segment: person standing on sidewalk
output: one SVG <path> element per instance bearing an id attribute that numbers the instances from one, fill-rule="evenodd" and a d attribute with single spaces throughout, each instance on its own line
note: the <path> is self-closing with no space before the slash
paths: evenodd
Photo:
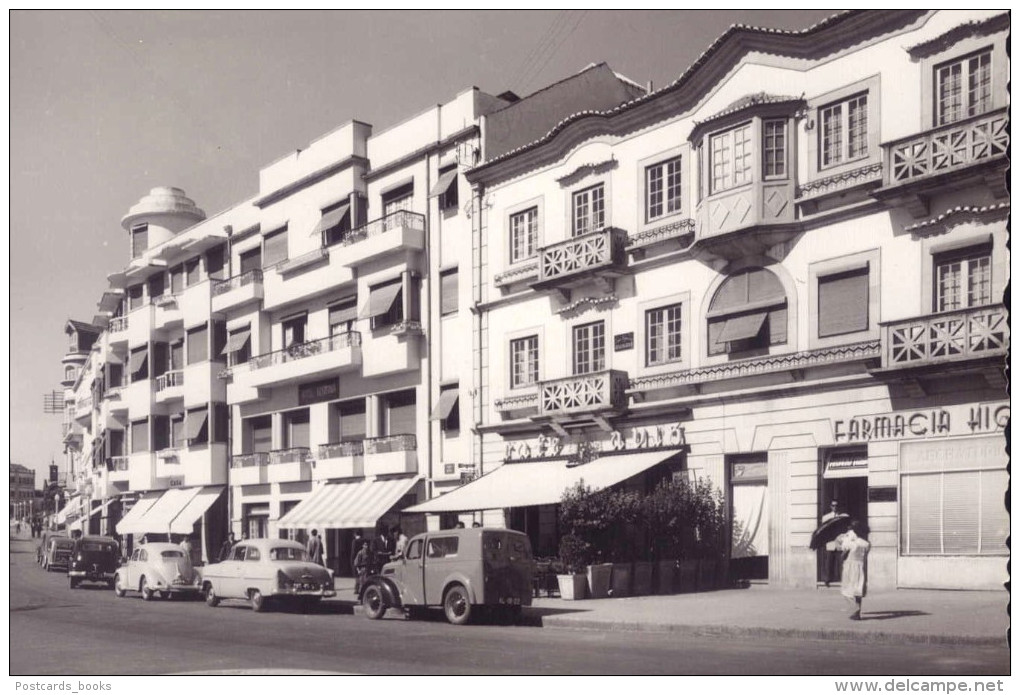
<path id="1" fill-rule="evenodd" d="M 865 538 L 867 531 L 865 526 L 856 519 L 850 522 L 850 529 L 840 538 L 840 548 L 845 557 L 842 568 L 841 593 L 846 599 L 854 604 L 855 611 L 850 615 L 850 620 L 861 620 L 862 600 L 866 596 L 867 580 L 867 556 L 870 550 L 870 544 Z"/>
<path id="2" fill-rule="evenodd" d="M 837 541 L 833 540 L 826 543 L 824 553 L 822 570 L 824 585 L 828 588 L 831 582 L 839 580 L 839 570 L 842 554 Z M 838 506 L 838 501 L 834 499 L 830 502 L 830 511 L 822 516 L 821 521 L 822 524 L 839 515 Z"/>
<path id="3" fill-rule="evenodd" d="M 309 560 L 314 563 L 319 565 L 323 565 L 323 548 L 321 540 L 316 529 L 311 529 L 310 538 L 307 545 L 307 551 L 309 556 Z"/>

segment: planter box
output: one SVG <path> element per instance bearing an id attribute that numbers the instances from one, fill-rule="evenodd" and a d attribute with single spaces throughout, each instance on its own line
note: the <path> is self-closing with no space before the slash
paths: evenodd
<path id="1" fill-rule="evenodd" d="M 652 586 L 653 564 L 650 562 L 634 562 L 634 568 L 632 590 L 633 595 L 638 596 L 651 594 Z"/>
<path id="2" fill-rule="evenodd" d="M 630 588 L 633 571 L 633 563 L 613 563 L 612 567 L 611 590 L 611 595 L 616 598 L 630 596 Z"/>
<path id="3" fill-rule="evenodd" d="M 709 591 L 715 588 L 716 579 L 717 561 L 712 560 L 703 559 L 699 561 L 698 584 L 698 591 Z"/>
<path id="4" fill-rule="evenodd" d="M 567 600 L 582 600 L 585 596 L 585 591 L 587 584 L 586 576 L 581 574 L 575 575 L 557 575 L 557 579 L 561 598 Z"/>
<path id="5" fill-rule="evenodd" d="M 676 570 L 677 562 L 674 558 L 669 560 L 661 560 L 657 562 L 657 580 L 656 593 L 660 595 L 671 594 L 676 592 Z"/>
<path id="6" fill-rule="evenodd" d="M 697 591 L 698 572 L 699 564 L 697 560 L 681 560 L 679 568 L 678 584 L 677 588 L 679 592 L 687 593 Z"/>
<path id="7" fill-rule="evenodd" d="M 587 574 L 589 596 L 594 599 L 599 598 L 608 598 L 611 584 L 612 568 L 612 564 L 588 565 Z"/>

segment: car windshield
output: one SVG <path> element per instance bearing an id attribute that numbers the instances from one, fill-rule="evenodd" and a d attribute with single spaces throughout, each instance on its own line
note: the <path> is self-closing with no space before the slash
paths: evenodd
<path id="1" fill-rule="evenodd" d="M 81 545 L 82 551 L 91 552 L 109 552 L 114 549 L 111 545 L 99 542 L 83 541 Z"/>
<path id="2" fill-rule="evenodd" d="M 270 552 L 270 559 L 274 561 L 308 561 L 308 554 L 303 548 L 283 547 L 278 548 L 273 548 Z"/>
<path id="3" fill-rule="evenodd" d="M 183 559 L 184 555 L 182 551 L 174 550 L 167 550 L 161 552 L 161 558 L 165 560 L 174 560 Z"/>

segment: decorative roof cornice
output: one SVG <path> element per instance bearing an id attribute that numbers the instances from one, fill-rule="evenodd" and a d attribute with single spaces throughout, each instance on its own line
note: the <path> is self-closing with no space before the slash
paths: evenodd
<path id="1" fill-rule="evenodd" d="M 686 218 L 650 229 L 628 236 L 625 247 L 629 250 L 672 239 L 680 239 L 686 235 L 693 235 L 696 227 L 695 219 Z"/>
<path id="2" fill-rule="evenodd" d="M 794 96 L 772 95 L 765 92 L 761 92 L 745 96 L 735 101 L 721 111 L 711 115 L 702 120 L 693 120 L 694 126 L 700 126 L 746 110 L 756 106 L 778 104 L 796 104 L 804 102 L 804 95 Z"/>
<path id="3" fill-rule="evenodd" d="M 988 35 L 999 31 L 1006 30 L 1011 26 L 1009 12 L 979 20 L 973 20 L 959 25 L 936 37 L 906 48 L 907 52 L 914 58 L 923 58 L 943 51 L 964 39 L 972 37 Z"/>
<path id="4" fill-rule="evenodd" d="M 605 304 L 611 304 L 619 301 L 619 298 L 614 294 L 610 294 L 602 297 L 582 297 L 563 307 L 556 310 L 555 313 L 560 314 L 565 314 L 573 312 L 577 312 L 587 305 L 592 308 L 596 308 Z"/>
<path id="5" fill-rule="evenodd" d="M 942 214 L 906 227 L 904 231 L 921 234 L 934 230 L 933 228 L 952 223 L 958 224 L 965 219 L 972 219 L 982 217 L 994 218 L 1006 214 L 1010 208 L 1010 202 L 1004 202 L 996 204 L 981 206 L 958 206 L 947 210 Z"/>

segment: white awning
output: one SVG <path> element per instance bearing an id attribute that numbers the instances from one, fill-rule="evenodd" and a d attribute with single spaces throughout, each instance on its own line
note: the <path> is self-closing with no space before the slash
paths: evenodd
<path id="1" fill-rule="evenodd" d="M 119 535 L 124 536 L 131 534 L 146 532 L 137 526 L 145 514 L 162 496 L 162 492 L 155 491 L 153 492 L 147 492 L 142 495 L 116 526 L 116 531 Z"/>
<path id="2" fill-rule="evenodd" d="M 55 521 L 59 526 L 67 523 L 69 518 L 73 521 L 81 515 L 81 508 L 82 498 L 79 496 L 75 496 L 68 501 L 56 514 Z"/>
<path id="3" fill-rule="evenodd" d="M 158 501 L 149 508 L 137 523 L 136 533 L 166 534 L 171 532 L 170 527 L 172 522 L 198 493 L 202 488 L 196 487 L 194 488 L 173 488 L 165 491 Z"/>
<path id="4" fill-rule="evenodd" d="M 328 483 L 313 491 L 311 495 L 280 519 L 277 527 L 284 528 L 372 528 L 380 518 L 417 484 L 419 477 L 339 483 Z"/>
<path id="5" fill-rule="evenodd" d="M 829 479 L 868 476 L 868 462 L 867 451 L 864 452 L 833 452 L 827 458 L 823 478 Z"/>
<path id="6" fill-rule="evenodd" d="M 194 530 L 194 525 L 221 495 L 223 491 L 223 486 L 207 486 L 199 489 L 198 493 L 189 501 L 171 523 L 170 528 L 170 533 L 190 535 Z"/>
<path id="7" fill-rule="evenodd" d="M 586 464 L 567 467 L 567 461 L 548 461 L 505 464 L 470 483 L 441 496 L 404 510 L 408 512 L 438 513 L 443 512 L 459 512 L 553 504 L 559 503 L 565 490 L 582 481 L 594 490 L 606 488 L 639 474 L 675 455 L 676 451 L 655 451 L 603 456 Z"/>

